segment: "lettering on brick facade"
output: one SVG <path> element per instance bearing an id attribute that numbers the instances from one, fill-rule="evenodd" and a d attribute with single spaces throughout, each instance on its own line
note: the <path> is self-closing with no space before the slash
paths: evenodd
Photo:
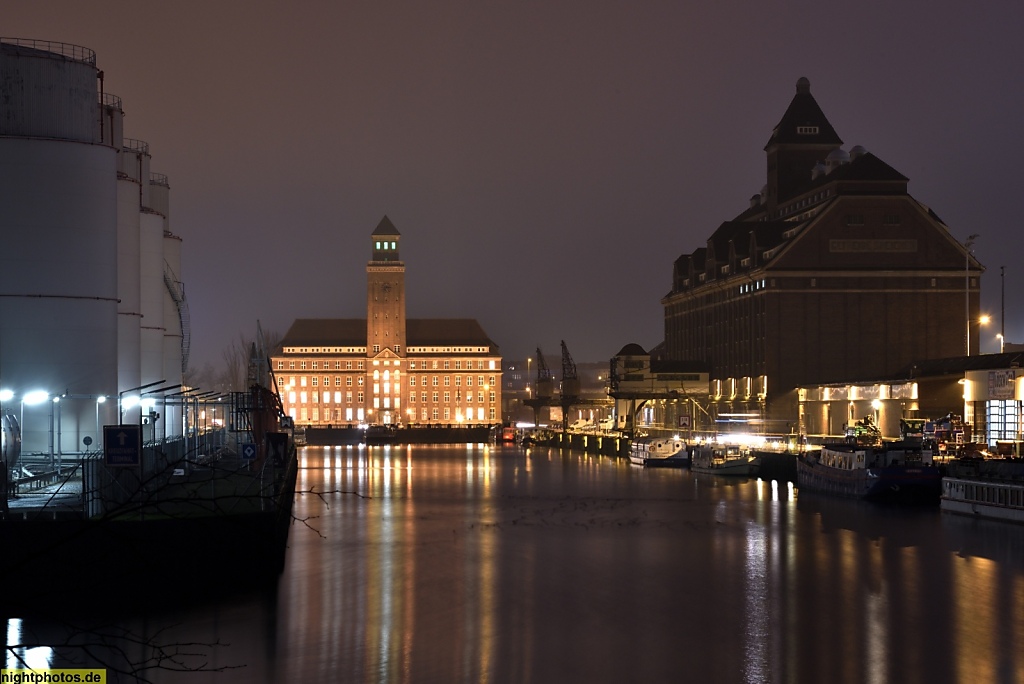
<path id="1" fill-rule="evenodd" d="M 830 239 L 829 244 L 829 251 L 833 253 L 870 253 L 874 252 L 905 253 L 918 251 L 917 239 Z"/>

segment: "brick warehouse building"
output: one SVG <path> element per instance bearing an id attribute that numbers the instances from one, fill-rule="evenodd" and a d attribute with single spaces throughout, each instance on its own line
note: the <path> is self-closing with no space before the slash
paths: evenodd
<path id="1" fill-rule="evenodd" d="M 474 319 L 406 319 L 405 265 L 400 259 L 400 234 L 386 215 L 371 235 L 372 255 L 367 265 L 367 317 L 363 319 L 296 319 L 271 358 L 285 410 L 298 425 L 327 427 L 364 424 L 488 425 L 501 422 L 501 360 L 499 349 Z"/>
<path id="2" fill-rule="evenodd" d="M 703 361 L 710 365 L 712 410 L 719 412 L 757 412 L 770 419 L 764 431 L 778 431 L 797 415 L 796 386 L 888 376 L 917 361 L 963 355 L 966 351 L 967 321 L 978 321 L 981 267 L 932 210 L 907 194 L 908 179 L 859 145 L 844 152 L 842 142 L 812 96 L 807 78 L 799 79 L 794 98 L 766 144 L 767 183 L 741 214 L 717 227 L 704 246 L 674 262 L 672 289 L 664 298 L 666 357 Z M 977 328 L 969 337 L 973 353 L 978 351 Z"/>

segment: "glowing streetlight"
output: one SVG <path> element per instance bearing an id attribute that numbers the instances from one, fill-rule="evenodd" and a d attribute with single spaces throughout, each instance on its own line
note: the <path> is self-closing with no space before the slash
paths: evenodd
<path id="1" fill-rule="evenodd" d="M 970 260 L 971 252 L 974 242 L 979 236 L 978 234 L 971 234 L 965 242 L 965 296 L 966 318 L 966 335 L 965 339 L 966 347 L 966 356 L 970 356 L 970 327 L 971 323 L 970 306 Z"/>
<path id="2" fill-rule="evenodd" d="M 999 341 L 1000 349 L 1000 354 L 1004 353 L 1004 335 L 1001 333 L 997 333 L 996 337 Z"/>

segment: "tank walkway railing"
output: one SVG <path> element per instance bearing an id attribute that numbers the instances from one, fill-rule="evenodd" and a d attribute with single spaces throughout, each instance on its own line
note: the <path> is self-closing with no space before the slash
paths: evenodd
<path id="1" fill-rule="evenodd" d="M 95 66 L 96 62 L 96 55 L 94 50 L 81 46 L 58 42 L 34 39 L 28 39 L 0 37 L 0 43 L 31 49 Z"/>

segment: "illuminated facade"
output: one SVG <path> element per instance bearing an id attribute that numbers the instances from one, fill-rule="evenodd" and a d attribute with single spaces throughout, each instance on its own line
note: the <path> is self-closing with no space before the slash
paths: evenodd
<path id="1" fill-rule="evenodd" d="M 808 80 L 799 79 L 796 94 L 766 146 L 767 182 L 742 213 L 717 227 L 703 247 L 679 257 L 674 264 L 672 290 L 664 297 L 666 357 L 707 362 L 711 372 L 711 399 L 736 412 L 755 408 L 776 418 L 782 428 L 797 415 L 797 386 L 891 376 L 911 362 L 966 354 L 967 321 L 978 320 L 981 266 L 934 213 L 907 193 L 908 179 L 859 145 L 844 152 L 842 142 L 812 96 Z M 970 346 L 978 351 L 978 331 L 970 334 Z"/>
<path id="2" fill-rule="evenodd" d="M 296 319 L 271 360 L 285 409 L 298 425 L 328 427 L 364 424 L 395 425 L 486 425 L 501 422 L 501 357 L 497 346 L 491 341 L 475 319 L 406 319 L 405 265 L 400 258 L 400 234 L 386 216 L 371 235 L 372 255 L 367 265 L 367 317 L 363 319 Z"/>

